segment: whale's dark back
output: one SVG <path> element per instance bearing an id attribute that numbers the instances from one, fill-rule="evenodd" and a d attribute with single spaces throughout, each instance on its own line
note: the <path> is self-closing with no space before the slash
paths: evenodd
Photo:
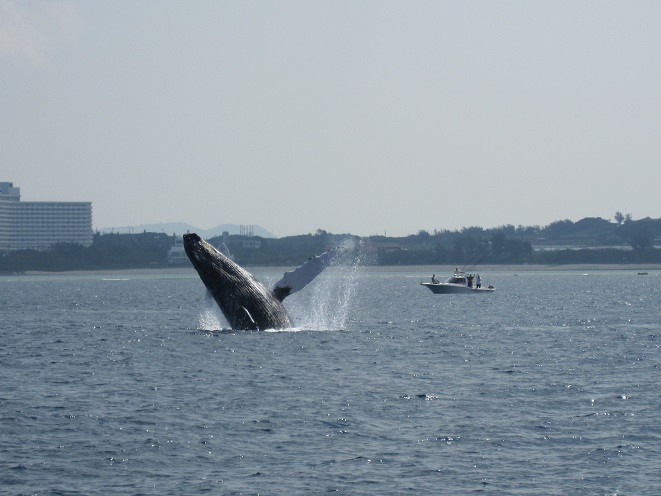
<path id="1" fill-rule="evenodd" d="M 283 305 L 273 292 L 262 285 L 248 272 L 221 253 L 210 244 L 203 240 L 196 234 L 186 234 L 184 238 L 184 246 L 188 256 L 203 282 L 210 292 L 233 329 L 250 330 L 281 329 L 291 327 L 291 321 Z"/>

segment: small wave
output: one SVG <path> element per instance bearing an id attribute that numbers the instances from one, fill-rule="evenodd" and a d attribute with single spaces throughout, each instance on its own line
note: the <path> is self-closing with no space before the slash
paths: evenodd
<path id="1" fill-rule="evenodd" d="M 239 332 L 230 328 L 212 329 L 202 329 L 198 328 L 190 332 L 191 334 L 202 333 L 208 336 L 218 336 L 226 334 L 235 334 Z M 241 332 L 251 332 L 249 331 L 239 331 Z"/>
<path id="2" fill-rule="evenodd" d="M 423 399 L 427 401 L 435 400 L 437 399 L 441 399 L 439 395 L 432 394 L 428 394 L 420 393 L 422 394 L 410 395 L 406 394 L 402 395 L 399 396 L 400 399 L 410 399 L 414 398 Z"/>
<path id="3" fill-rule="evenodd" d="M 263 332 L 275 333 L 302 332 L 329 332 L 342 331 L 345 329 L 321 328 L 314 328 L 307 326 L 303 327 L 294 327 L 282 329 L 268 329 Z"/>
<path id="4" fill-rule="evenodd" d="M 254 332 L 275 333 L 287 333 L 310 332 L 332 332 L 343 331 L 346 329 L 319 329 L 295 327 L 280 329 L 266 329 L 262 331 L 240 330 L 236 330 L 229 327 L 224 327 L 219 324 L 209 324 L 209 321 L 203 321 L 202 317 L 197 327 L 191 330 L 191 333 L 196 333 L 200 332 L 212 335 L 246 333 Z"/>
<path id="5" fill-rule="evenodd" d="M 337 430 L 342 433 L 346 433 L 345 427 L 349 427 L 350 423 L 347 419 L 337 419 L 335 420 L 321 420 L 321 424 L 331 428 Z"/>

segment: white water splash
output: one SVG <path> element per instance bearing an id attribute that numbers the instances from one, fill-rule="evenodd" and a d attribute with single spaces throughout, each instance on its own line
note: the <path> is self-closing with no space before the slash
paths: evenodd
<path id="1" fill-rule="evenodd" d="M 204 305 L 200 312 L 198 319 L 197 329 L 204 331 L 215 331 L 227 329 L 229 328 L 227 322 L 220 309 L 217 305 L 215 301 L 207 291 L 207 296 L 204 300 Z"/>
<path id="2" fill-rule="evenodd" d="M 299 296 L 292 307 L 293 316 L 299 329 L 320 331 L 337 330 L 344 330 L 356 293 L 363 257 L 363 248 L 352 243 L 344 247 L 348 251 L 323 272 L 310 286 L 294 296 Z"/>

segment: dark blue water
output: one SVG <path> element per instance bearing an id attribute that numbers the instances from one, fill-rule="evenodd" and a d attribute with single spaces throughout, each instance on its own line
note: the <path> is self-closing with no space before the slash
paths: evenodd
<path id="1" fill-rule="evenodd" d="M 316 494 L 385 495 L 406 494 L 661 495 L 661 275 L 638 276 L 635 270 L 601 271 L 494 271 L 481 274 L 498 289 L 489 295 L 435 295 L 417 283 L 430 269 L 332 269 L 286 303 L 298 328 L 283 332 L 237 332 L 218 330 L 225 325 L 195 273 L 0 277 L 0 494 L 76 495 L 103 494 Z M 254 271 L 261 280 L 275 280 L 283 271 Z"/>

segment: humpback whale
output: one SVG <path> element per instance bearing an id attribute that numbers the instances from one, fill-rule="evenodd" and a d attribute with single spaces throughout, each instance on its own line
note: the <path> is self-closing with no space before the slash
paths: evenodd
<path id="1" fill-rule="evenodd" d="M 292 327 L 292 322 L 282 302 L 286 297 L 301 289 L 322 271 L 342 249 L 336 248 L 311 259 L 296 269 L 286 273 L 275 285 L 273 289 L 267 289 L 248 272 L 207 242 L 194 233 L 183 235 L 185 251 L 201 279 L 220 308 L 232 329 L 249 330 L 282 329 Z"/>

